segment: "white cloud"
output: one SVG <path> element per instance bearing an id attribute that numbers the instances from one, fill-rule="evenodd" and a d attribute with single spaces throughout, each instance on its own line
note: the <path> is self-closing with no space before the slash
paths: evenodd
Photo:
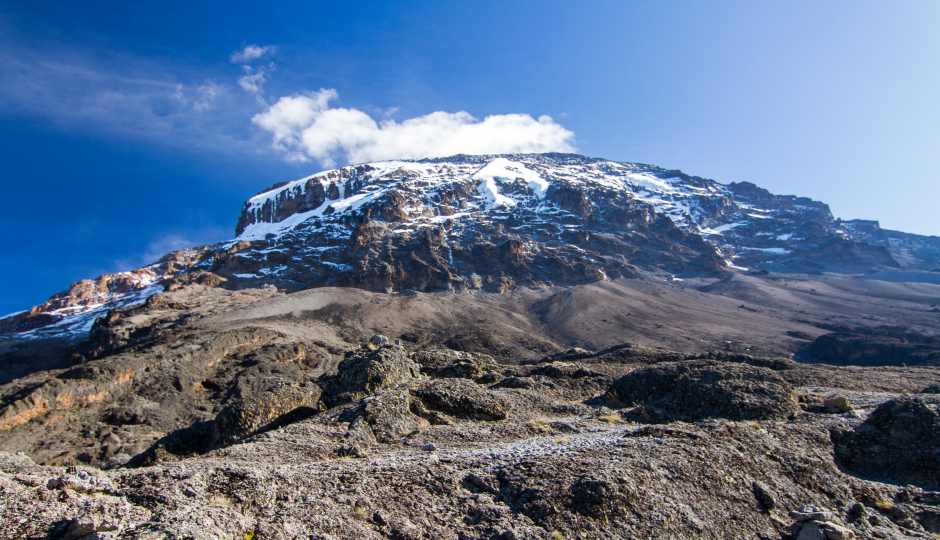
<path id="1" fill-rule="evenodd" d="M 230 62 L 234 64 L 241 64 L 245 74 L 237 80 L 242 89 L 256 98 L 259 103 L 266 106 L 267 104 L 264 98 L 264 91 L 263 86 L 266 81 L 266 72 L 275 70 L 275 64 L 270 61 L 266 67 L 254 67 L 248 64 L 254 61 L 262 58 L 271 56 L 278 50 L 273 46 L 268 46 L 248 45 L 240 51 L 233 53 L 230 57 Z"/>
<path id="2" fill-rule="evenodd" d="M 245 91 L 257 96 L 261 96 L 263 93 L 263 86 L 266 80 L 265 75 L 265 71 L 262 69 L 255 71 L 249 66 L 244 66 L 246 74 L 238 79 L 238 83 Z"/>
<path id="3" fill-rule="evenodd" d="M 272 56 L 277 50 L 277 48 L 273 46 L 266 46 L 262 47 L 257 45 L 248 45 L 240 51 L 233 53 L 230 57 L 230 62 L 234 64 L 245 64 L 264 57 Z"/>
<path id="4" fill-rule="evenodd" d="M 318 92 L 281 98 L 273 105 L 253 117 L 251 121 L 272 134 L 274 147 L 284 153 L 289 161 L 308 161 L 311 157 L 327 167 L 334 167 L 338 162 L 357 163 L 388 159 L 443 157 L 456 154 L 533 153 L 556 151 L 573 151 L 574 133 L 557 124 L 548 116 L 542 116 L 537 120 L 526 114 L 492 115 L 481 121 L 464 112 L 450 113 L 440 111 L 399 122 L 387 118 L 378 123 L 364 112 L 355 109 L 329 108 L 329 102 L 339 96 L 334 89 L 322 89 Z"/>

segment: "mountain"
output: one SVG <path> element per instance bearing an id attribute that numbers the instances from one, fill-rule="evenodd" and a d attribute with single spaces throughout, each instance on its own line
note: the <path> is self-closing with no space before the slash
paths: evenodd
<path id="1" fill-rule="evenodd" d="M 468 156 L 412 161 L 388 161 L 345 167 L 274 186 L 247 200 L 237 222 L 235 238 L 229 242 L 171 253 L 152 266 L 81 282 L 29 311 L 0 318 L 0 335 L 26 339 L 38 336 L 80 339 L 107 310 L 139 303 L 151 295 L 195 279 L 222 279 L 231 290 L 270 284 L 287 291 L 326 286 L 356 287 L 372 291 L 505 291 L 518 287 L 563 286 L 652 274 L 671 280 L 695 277 L 719 277 L 734 269 L 805 274 L 877 274 L 885 280 L 940 282 L 940 239 L 884 230 L 874 221 L 844 221 L 834 218 L 826 204 L 793 195 L 775 195 L 749 182 L 725 184 L 658 167 L 561 154 Z"/>
<path id="2" fill-rule="evenodd" d="M 656 538 L 926 538 L 940 534 L 940 280 L 937 238 L 882 230 L 875 221 L 838 221 L 823 203 L 793 196 L 776 196 L 748 182 L 727 185 L 656 167 L 555 154 L 379 162 L 338 169 L 270 188 L 246 201 L 232 241 L 173 252 L 144 268 L 75 283 L 39 307 L 0 320 L 0 539 L 137 539 L 452 538 L 463 539 Z"/>

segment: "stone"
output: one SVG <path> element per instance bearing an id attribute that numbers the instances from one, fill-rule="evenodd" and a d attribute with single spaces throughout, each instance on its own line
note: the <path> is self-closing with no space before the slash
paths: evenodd
<path id="1" fill-rule="evenodd" d="M 412 397 L 405 389 L 391 389 L 379 394 L 365 405 L 363 415 L 364 419 L 371 429 L 376 440 L 383 443 L 391 443 L 399 440 L 413 431 L 426 428 L 430 425 L 427 420 L 414 414 L 413 411 Z"/>
<path id="2" fill-rule="evenodd" d="M 484 354 L 469 353 L 460 351 L 456 351 L 445 348 L 435 348 L 417 352 L 413 356 L 415 361 L 421 365 L 421 373 L 438 378 L 476 378 L 482 375 L 485 370 L 495 368 L 496 364 L 492 357 Z"/>
<path id="3" fill-rule="evenodd" d="M 620 408 L 635 405 L 643 405 L 645 409 L 657 409 L 676 419 L 697 420 L 708 418 L 722 418 L 737 420 L 785 419 L 796 410 L 793 387 L 769 368 L 729 362 L 701 361 L 667 362 L 638 369 L 615 381 L 603 397 L 609 406 Z"/>
<path id="4" fill-rule="evenodd" d="M 828 510 L 811 505 L 805 505 L 800 507 L 797 511 L 790 511 L 789 516 L 793 519 L 800 522 L 813 520 L 820 521 L 827 521 L 831 519 L 832 515 Z"/>
<path id="5" fill-rule="evenodd" d="M 372 336 L 368 342 L 368 347 L 373 350 L 376 350 L 384 346 L 389 344 L 389 339 L 385 336 L 376 334 Z"/>
<path id="6" fill-rule="evenodd" d="M 268 390 L 244 399 L 238 400 L 223 408 L 216 417 L 211 428 L 211 447 L 223 446 L 250 435 L 269 424 L 281 420 L 286 424 L 292 419 L 285 416 L 292 413 L 299 417 L 295 421 L 312 415 L 321 395 L 321 389 L 314 383 L 291 384 L 280 382 L 272 386 Z"/>
<path id="7" fill-rule="evenodd" d="M 412 394 L 422 400 L 430 409 L 434 409 L 459 418 L 478 420 L 500 420 L 506 418 L 506 412 L 501 402 L 496 398 L 494 393 L 467 379 L 437 379 L 421 384 L 412 390 Z"/>
<path id="8" fill-rule="evenodd" d="M 813 521 L 804 523 L 796 540 L 826 540 L 826 535 L 817 523 Z"/>
<path id="9" fill-rule="evenodd" d="M 872 412 L 866 420 L 849 432 L 834 432 L 835 454 L 844 467 L 864 477 L 903 485 L 908 484 L 923 487 L 940 486 L 940 395 L 930 394 L 916 394 L 901 397 L 885 402 Z"/>
<path id="10" fill-rule="evenodd" d="M 322 378 L 321 383 L 325 386 L 324 398 L 330 407 L 354 401 L 420 377 L 420 366 L 399 346 L 391 345 L 372 350 L 359 350 L 347 352 L 344 358 L 339 364 L 337 374 L 332 377 Z"/>
<path id="11" fill-rule="evenodd" d="M 422 447 L 422 450 L 429 452 L 432 452 L 437 450 L 437 446 L 436 445 L 432 443 L 428 443 Z"/>
<path id="12" fill-rule="evenodd" d="M 826 408 L 836 409 L 840 412 L 847 412 L 855 409 L 848 400 L 848 399 L 843 396 L 830 396 L 824 400 L 823 405 Z"/>
<path id="13" fill-rule="evenodd" d="M 847 540 L 855 537 L 855 533 L 849 529 L 828 521 L 821 523 L 820 527 L 823 531 L 826 537 L 830 540 Z"/>
<path id="14" fill-rule="evenodd" d="M 853 522 L 862 519 L 867 515 L 867 512 L 864 505 L 859 502 L 854 502 L 849 508 L 847 514 L 847 520 Z"/>
<path id="15" fill-rule="evenodd" d="M 776 505 L 776 500 L 771 490 L 763 483 L 759 481 L 754 481 L 752 485 L 752 489 L 758 502 L 766 510 L 772 510 Z"/>

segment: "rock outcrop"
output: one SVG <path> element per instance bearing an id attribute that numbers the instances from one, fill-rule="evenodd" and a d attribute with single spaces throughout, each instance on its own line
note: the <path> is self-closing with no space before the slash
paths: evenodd
<path id="1" fill-rule="evenodd" d="M 744 364 L 695 361 L 678 363 L 664 363 L 636 370 L 616 381 L 605 395 L 606 402 L 614 407 L 640 406 L 638 413 L 653 418 L 674 418 L 692 420 L 717 417 L 738 420 L 784 419 L 796 410 L 795 394 L 792 386 L 770 369 Z"/>
<path id="2" fill-rule="evenodd" d="M 374 394 L 381 390 L 392 387 L 419 377 L 421 368 L 407 353 L 403 347 L 384 343 L 374 348 L 366 346 L 357 351 L 348 352 L 339 364 L 337 374 L 325 384 L 325 401 L 332 406 L 343 404 Z"/>
<path id="3" fill-rule="evenodd" d="M 845 467 L 861 475 L 880 480 L 935 489 L 940 488 L 940 395 L 922 394 L 893 399 L 881 405 L 860 425 L 850 432 L 836 432 L 836 455 Z"/>
<path id="4" fill-rule="evenodd" d="M 224 409 L 215 419 L 177 432 L 174 445 L 204 439 L 222 426 L 246 435 L 233 444 L 190 454 L 187 460 L 166 464 L 161 459 L 133 461 L 120 470 L 104 471 L 83 466 L 41 467 L 25 456 L 0 452 L 0 538 L 127 538 L 190 537 L 203 539 L 256 538 L 420 538 L 426 535 L 467 538 L 619 538 L 632 537 L 805 539 L 926 538 L 940 530 L 940 493 L 888 484 L 846 474 L 832 458 L 831 430 L 868 426 L 849 414 L 840 420 L 824 413 L 796 412 L 797 417 L 741 421 L 726 418 L 769 384 L 783 386 L 770 369 L 739 361 L 773 364 L 771 360 L 744 356 L 731 361 L 687 359 L 677 363 L 666 350 L 658 363 L 650 349 L 631 358 L 571 350 L 531 365 L 500 365 L 474 380 L 463 377 L 427 378 L 414 370 L 367 396 L 259 432 L 259 424 L 315 396 L 299 386 L 281 385 Z M 657 368 L 671 378 L 682 364 L 685 391 L 707 395 L 708 421 L 651 424 L 638 417 L 629 423 L 605 407 L 583 405 L 601 388 L 620 389 L 629 375 Z M 933 417 L 912 413 L 909 397 L 886 401 L 871 415 L 904 434 L 936 430 Z M 445 371 L 444 358 L 463 363 L 466 355 L 439 349 L 404 355 L 434 362 L 436 372 Z M 385 364 L 398 350 L 385 343 L 374 350 L 364 346 L 350 355 Z M 865 377 L 853 379 L 857 401 L 868 403 L 885 393 L 866 393 Z M 525 388 L 483 382 L 499 378 L 531 381 Z M 884 441 L 860 438 L 854 451 L 870 450 Z M 730 397 L 732 405 L 716 408 L 713 397 Z M 784 372 L 825 369 L 790 364 Z M 687 403 L 681 411 L 698 410 L 698 401 Z M 616 351 L 641 353 L 631 346 Z"/>

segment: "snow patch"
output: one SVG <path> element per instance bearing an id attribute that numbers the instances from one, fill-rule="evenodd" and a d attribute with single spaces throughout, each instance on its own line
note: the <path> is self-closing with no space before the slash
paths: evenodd
<path id="1" fill-rule="evenodd" d="M 511 161 L 505 158 L 497 158 L 492 161 L 473 174 L 470 178 L 478 182 L 478 191 L 487 202 L 487 211 L 500 207 L 510 208 L 519 202 L 502 194 L 497 185 L 497 180 L 512 181 L 519 178 L 527 182 L 529 187 L 540 200 L 545 198 L 549 183 L 536 172 L 529 169 L 522 163 Z"/>

